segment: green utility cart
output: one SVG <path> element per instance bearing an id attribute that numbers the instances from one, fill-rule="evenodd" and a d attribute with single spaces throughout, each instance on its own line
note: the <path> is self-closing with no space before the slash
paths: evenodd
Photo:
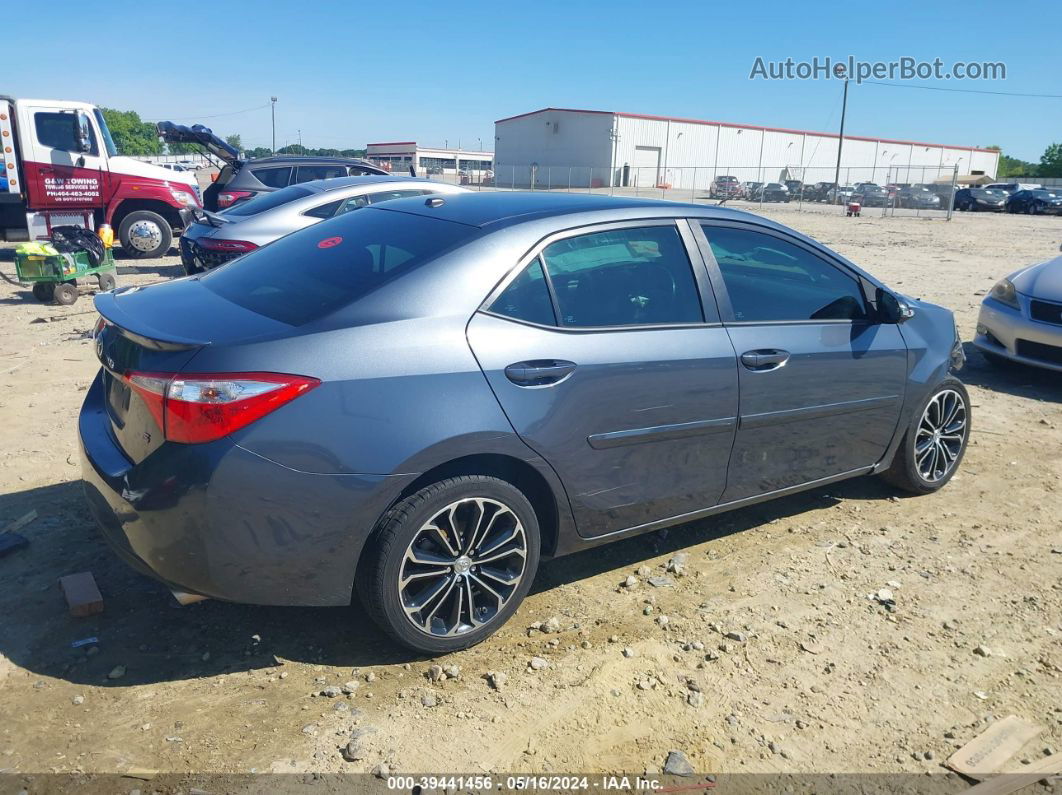
<path id="1" fill-rule="evenodd" d="M 32 294 L 38 300 L 44 302 L 54 301 L 62 305 L 72 305 L 78 298 L 78 282 L 94 276 L 101 292 L 113 289 L 116 284 L 116 266 L 111 249 L 107 248 L 100 266 L 93 266 L 89 254 L 83 250 L 67 254 L 51 254 L 16 252 L 15 262 L 19 282 L 32 284 Z"/>

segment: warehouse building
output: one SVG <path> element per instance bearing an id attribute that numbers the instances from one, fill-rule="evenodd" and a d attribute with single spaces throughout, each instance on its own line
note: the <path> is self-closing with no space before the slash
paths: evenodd
<path id="1" fill-rule="evenodd" d="M 495 121 L 495 175 L 499 187 L 597 187 L 620 186 L 642 188 L 707 189 L 717 176 L 730 175 L 742 182 L 833 182 L 837 163 L 838 134 L 606 111 L 547 108 Z M 919 183 L 950 179 L 951 174 L 996 176 L 999 153 L 995 150 L 846 135 L 842 149 L 840 183 Z"/>
<path id="2" fill-rule="evenodd" d="M 489 171 L 493 164 L 493 152 L 474 151 L 459 149 L 424 147 L 411 142 L 384 142 L 367 144 L 366 159 L 391 171 L 395 174 L 408 174 L 410 166 L 415 167 L 417 175 L 456 175 L 460 172 L 479 173 Z"/>

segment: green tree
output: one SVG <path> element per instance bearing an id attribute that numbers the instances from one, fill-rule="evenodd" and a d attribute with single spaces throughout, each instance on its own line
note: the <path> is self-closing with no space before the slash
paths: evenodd
<path id="1" fill-rule="evenodd" d="M 168 142 L 166 144 L 167 154 L 174 155 L 180 155 L 195 154 L 200 152 L 200 149 L 198 145 L 193 143 L 176 143 Z"/>
<path id="2" fill-rule="evenodd" d="M 299 144 L 291 144 L 277 150 L 277 154 L 296 155 L 308 155 L 309 151 L 307 148 Z"/>
<path id="3" fill-rule="evenodd" d="M 225 137 L 225 140 L 227 143 L 238 151 L 242 151 L 243 149 L 241 138 L 240 134 L 232 134 Z"/>
<path id="4" fill-rule="evenodd" d="M 1002 153 L 1002 148 L 996 145 L 986 147 L 987 149 L 1000 152 L 998 172 L 996 176 L 998 180 L 1017 176 L 1035 176 L 1038 170 L 1038 166 L 1031 162 L 1008 156 Z"/>
<path id="5" fill-rule="evenodd" d="M 266 147 L 255 147 L 246 151 L 245 154 L 248 158 L 254 159 L 271 156 L 273 154 L 272 150 Z"/>
<path id="6" fill-rule="evenodd" d="M 1053 143 L 1046 148 L 1040 160 L 1040 167 L 1037 173 L 1038 176 L 1047 177 L 1062 177 L 1062 144 L 1058 143 Z"/>
<path id="7" fill-rule="evenodd" d="M 123 111 L 102 107 L 101 111 L 120 155 L 132 156 L 155 155 L 162 153 L 163 149 L 154 125 L 149 122 L 143 122 L 135 111 Z"/>

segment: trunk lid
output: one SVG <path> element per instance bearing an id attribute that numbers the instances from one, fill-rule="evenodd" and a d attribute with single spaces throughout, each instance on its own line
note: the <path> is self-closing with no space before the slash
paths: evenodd
<path id="1" fill-rule="evenodd" d="M 161 121 L 156 126 L 158 134 L 166 143 L 198 144 L 225 163 L 231 165 L 239 162 L 239 152 L 224 140 L 213 134 L 211 129 L 199 124 L 189 126 L 181 125 L 168 121 Z"/>
<path id="2" fill-rule="evenodd" d="M 133 463 L 140 463 L 165 442 L 164 429 L 146 400 L 128 382 L 129 373 L 172 374 L 184 372 L 201 348 L 278 334 L 291 327 L 235 305 L 203 287 L 194 277 L 146 287 L 125 288 L 95 296 L 95 307 L 106 322 L 96 332 L 95 350 L 103 369 L 103 382 L 107 415 L 116 441 Z"/>

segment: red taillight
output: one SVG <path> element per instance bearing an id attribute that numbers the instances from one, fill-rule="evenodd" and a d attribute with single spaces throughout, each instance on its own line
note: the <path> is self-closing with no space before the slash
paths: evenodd
<path id="1" fill-rule="evenodd" d="M 217 199 L 217 203 L 220 210 L 231 206 L 235 203 L 243 199 L 253 196 L 254 192 L 244 191 L 223 191 L 218 194 Z"/>
<path id="2" fill-rule="evenodd" d="M 168 441 L 191 444 L 213 441 L 245 427 L 319 385 L 319 379 L 302 376 L 266 373 L 168 374 L 129 372 L 123 379 L 141 397 Z"/>
<path id="3" fill-rule="evenodd" d="M 256 249 L 257 245 L 249 241 L 231 240 L 204 237 L 196 241 L 198 246 L 204 249 L 211 251 L 231 253 L 235 252 L 240 253 L 247 252 Z"/>

